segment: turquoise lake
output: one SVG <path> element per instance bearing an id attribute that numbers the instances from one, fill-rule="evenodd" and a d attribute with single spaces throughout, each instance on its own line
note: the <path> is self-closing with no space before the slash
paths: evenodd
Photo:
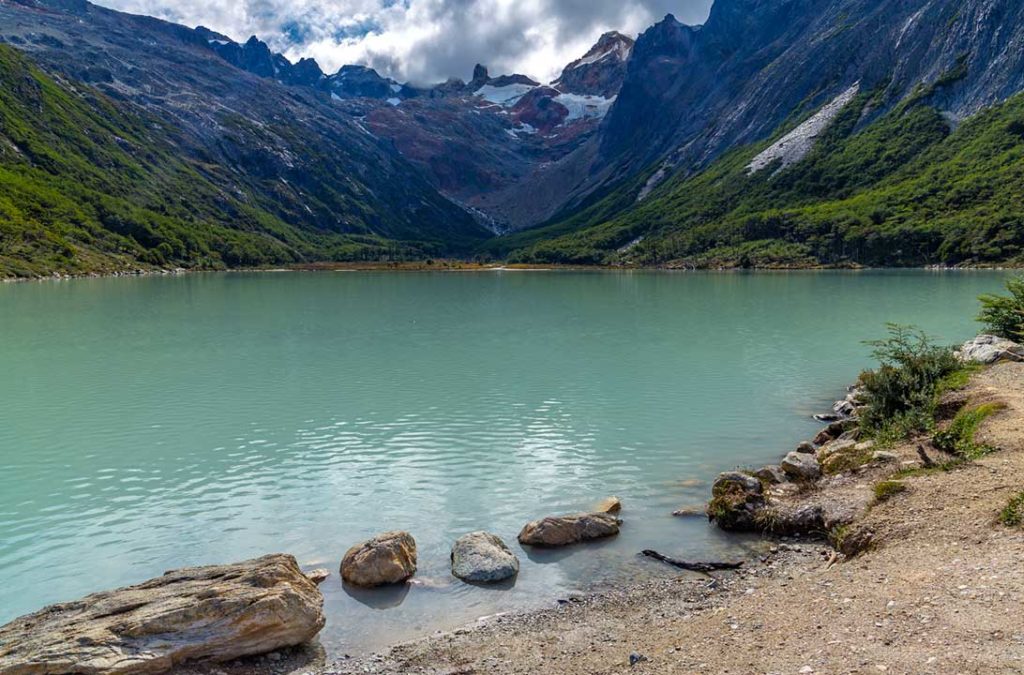
<path id="1" fill-rule="evenodd" d="M 644 547 L 691 559 L 737 555 L 755 542 L 723 536 L 701 520 L 672 518 L 672 510 L 704 501 L 710 480 L 720 471 L 772 462 L 818 429 L 811 414 L 825 411 L 872 359 L 863 341 L 885 336 L 885 321 L 917 324 L 944 343 L 957 342 L 976 334 L 977 295 L 1000 290 L 1006 275 L 996 272 L 595 273 L 488 272 L 484 273 L 299 273 L 218 274 L 0 284 L 0 623 L 57 601 L 143 580 L 181 566 L 238 561 L 271 552 L 292 552 L 304 566 L 332 569 L 323 587 L 329 620 L 321 639 L 334 653 L 356 653 L 500 612 L 545 606 L 573 591 L 675 572 L 636 556 Z M 390 528 L 410 530 L 419 543 L 418 585 L 359 594 L 343 588 L 336 569 L 347 547 Z M 622 535 L 604 543 L 545 554 L 520 549 L 514 538 L 524 523 L 542 515 L 583 510 L 613 493 L 624 501 Z M 523 566 L 515 586 L 492 589 L 467 586 L 450 578 L 449 547 L 457 536 L 480 528 L 500 534 L 520 557 Z"/>

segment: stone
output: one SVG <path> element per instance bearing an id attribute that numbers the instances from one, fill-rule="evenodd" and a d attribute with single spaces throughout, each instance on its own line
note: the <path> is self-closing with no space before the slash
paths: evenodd
<path id="1" fill-rule="evenodd" d="M 0 627 L 0 673 L 24 675 L 58 673 L 163 673 L 188 662 L 223 662 L 301 645 L 313 639 L 324 625 L 323 597 L 315 584 L 303 574 L 292 555 L 272 555 L 236 564 L 176 570 L 141 584 L 91 595 L 78 601 L 54 605 Z"/>
<path id="2" fill-rule="evenodd" d="M 318 568 L 305 573 L 306 577 L 310 579 L 314 583 L 318 585 L 322 584 L 330 576 L 330 572 L 326 569 Z"/>
<path id="3" fill-rule="evenodd" d="M 597 506 L 594 512 L 615 514 L 621 512 L 622 508 L 622 501 L 617 497 L 613 496 L 603 499 Z"/>
<path id="4" fill-rule="evenodd" d="M 797 446 L 796 452 L 804 454 L 814 454 L 817 452 L 817 448 L 814 443 L 805 441 Z"/>
<path id="5" fill-rule="evenodd" d="M 821 476 L 821 465 L 815 456 L 801 453 L 791 452 L 783 460 L 781 464 L 781 468 L 789 477 L 799 480 L 815 480 Z"/>
<path id="6" fill-rule="evenodd" d="M 677 510 L 671 514 L 675 517 L 701 517 L 705 516 L 705 508 L 701 506 L 690 506 L 688 507 L 684 507 Z"/>
<path id="7" fill-rule="evenodd" d="M 614 536 L 619 533 L 621 521 L 613 515 L 604 513 L 581 513 L 562 516 L 552 516 L 528 523 L 518 535 L 518 541 L 524 545 L 543 547 L 560 547 L 591 540 Z"/>
<path id="8" fill-rule="evenodd" d="M 755 476 L 760 480 L 768 484 L 777 485 L 789 481 L 785 473 L 779 466 L 773 465 L 768 465 L 755 472 Z"/>
<path id="9" fill-rule="evenodd" d="M 736 471 L 719 474 L 712 487 L 712 498 L 707 507 L 707 516 L 724 530 L 737 531 L 759 530 L 758 518 L 766 503 L 763 485 L 758 478 Z"/>
<path id="10" fill-rule="evenodd" d="M 830 424 L 819 432 L 813 440 L 814 444 L 820 446 L 836 439 L 843 434 L 849 424 L 844 421 L 837 421 Z"/>
<path id="11" fill-rule="evenodd" d="M 391 531 L 355 545 L 347 551 L 341 564 L 341 574 L 344 581 L 355 586 L 366 587 L 374 587 L 404 582 L 415 574 L 417 567 L 417 549 L 415 541 L 409 533 L 400 531 Z"/>
<path id="12" fill-rule="evenodd" d="M 492 534 L 480 531 L 465 535 L 457 540 L 453 546 L 451 553 L 452 572 L 454 576 L 464 581 L 475 583 L 491 583 L 503 581 L 516 576 L 519 571 L 520 564 L 518 559 L 500 538 Z"/>
<path id="13" fill-rule="evenodd" d="M 899 454 L 887 451 L 875 451 L 872 455 L 872 461 L 879 463 L 895 463 L 900 462 L 902 458 Z"/>
<path id="14" fill-rule="evenodd" d="M 852 440 L 836 440 L 827 443 L 817 450 L 817 456 L 818 460 L 824 462 L 831 456 L 856 446 L 856 442 Z"/>
<path id="15" fill-rule="evenodd" d="M 1024 362 L 1024 347 L 1010 340 L 990 335 L 981 335 L 971 340 L 966 342 L 957 353 L 960 359 L 964 361 L 987 365 L 1003 361 Z"/>

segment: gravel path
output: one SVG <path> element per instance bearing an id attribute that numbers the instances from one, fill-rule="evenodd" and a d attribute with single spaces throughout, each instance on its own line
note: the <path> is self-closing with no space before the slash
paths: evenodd
<path id="1" fill-rule="evenodd" d="M 555 609 L 531 614 L 499 617 L 461 631 L 394 648 L 388 654 L 336 663 L 322 670 L 323 675 L 358 673 L 504 674 L 715 673 L 1024 673 L 1024 530 L 996 525 L 996 516 L 1013 494 L 1024 490 L 1024 364 L 1001 364 L 977 376 L 970 389 L 977 400 L 1000 399 L 1009 407 L 984 423 L 978 438 L 1001 450 L 955 471 L 910 478 L 907 491 L 871 509 L 855 526 L 874 533 L 874 548 L 851 561 L 835 561 L 825 545 L 783 543 L 739 574 L 721 573 L 713 579 L 693 575 L 564 603 Z M 899 449 L 906 458 L 914 457 L 914 445 Z"/>

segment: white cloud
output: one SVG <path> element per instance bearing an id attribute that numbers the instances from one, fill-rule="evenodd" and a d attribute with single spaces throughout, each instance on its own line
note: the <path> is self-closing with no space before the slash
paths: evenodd
<path id="1" fill-rule="evenodd" d="M 294 60 L 307 55 L 316 58 L 327 72 L 346 64 L 367 64 L 397 79 L 423 83 L 439 81 L 455 75 L 467 80 L 476 62 L 487 64 L 493 73 L 521 72 L 545 81 L 555 78 L 563 66 L 584 53 L 603 32 L 614 29 L 634 36 L 669 12 L 688 24 L 705 20 L 711 0 L 99 0 L 102 4 L 120 10 L 156 16 L 188 25 L 204 25 L 241 41 L 254 34 Z"/>

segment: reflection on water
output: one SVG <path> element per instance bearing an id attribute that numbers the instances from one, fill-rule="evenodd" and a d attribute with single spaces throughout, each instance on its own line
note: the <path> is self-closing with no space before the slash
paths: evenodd
<path id="1" fill-rule="evenodd" d="M 0 286 L 0 476 L 0 622 L 53 602 L 151 577 L 173 567 L 240 560 L 274 551 L 292 552 L 304 566 L 336 569 L 347 547 L 383 530 L 407 529 L 418 539 L 420 569 L 414 585 L 368 593 L 345 588 L 336 573 L 323 584 L 329 621 L 323 637 L 330 648 L 352 652 L 503 611 L 542 605 L 579 588 L 676 573 L 636 555 L 645 547 L 688 559 L 732 557 L 744 543 L 721 535 L 700 519 L 671 517 L 672 511 L 704 500 L 708 482 L 720 470 L 769 462 L 817 429 L 809 418 L 828 404 L 869 360 L 862 340 L 878 337 L 886 320 L 917 323 L 950 342 L 974 332 L 975 295 L 1000 288 L 999 273 L 889 273 L 762 274 L 236 274 L 24 284 Z M 612 493 L 625 502 L 623 534 L 613 540 L 559 551 L 524 551 L 514 540 L 523 523 L 543 515 L 584 510 Z M 497 590 L 462 584 L 449 575 L 449 546 L 459 535 L 482 529 L 497 533 L 518 553 L 523 567 L 513 586 Z"/>

